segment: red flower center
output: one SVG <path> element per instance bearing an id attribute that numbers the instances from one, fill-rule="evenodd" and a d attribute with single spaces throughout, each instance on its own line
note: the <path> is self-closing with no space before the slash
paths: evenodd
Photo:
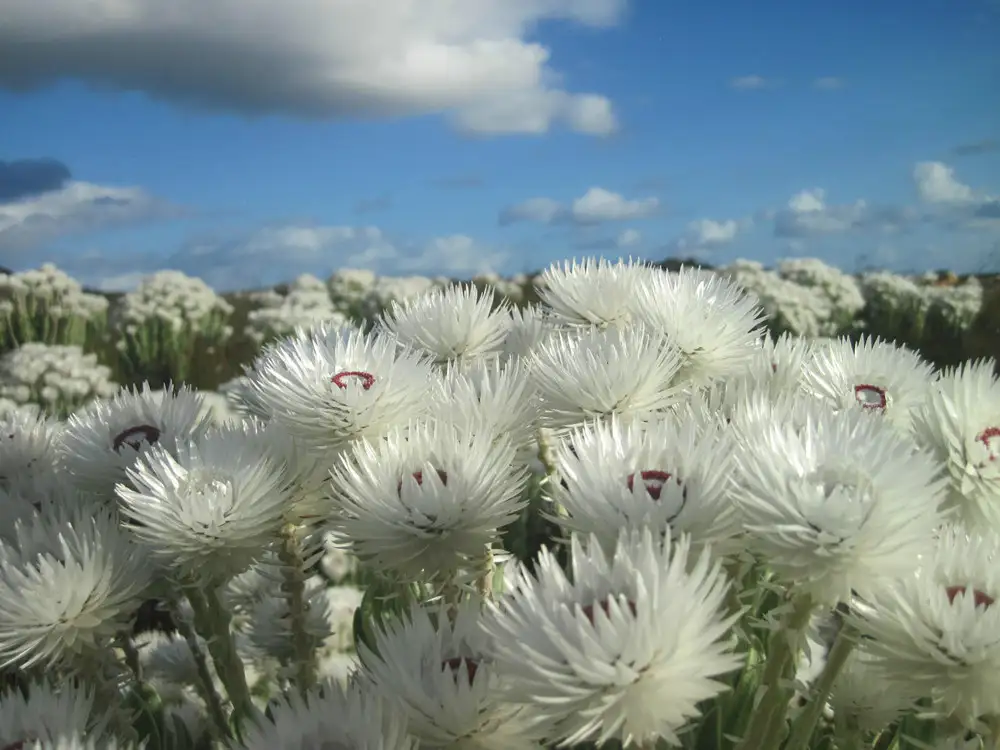
<path id="1" fill-rule="evenodd" d="M 884 412 L 887 406 L 886 389 L 872 384 L 859 384 L 854 387 L 855 398 L 859 405 L 865 410 L 872 411 Z"/>
<path id="2" fill-rule="evenodd" d="M 993 605 L 995 602 L 994 598 L 979 590 L 973 589 L 973 600 L 976 608 L 981 606 L 985 609 Z M 957 585 L 955 586 L 950 586 L 945 589 L 949 602 L 953 604 L 957 596 L 967 595 L 967 587 L 963 585 Z"/>
<path id="3" fill-rule="evenodd" d="M 37 738 L 29 737 L 25 737 L 24 739 L 18 740 L 4 746 L 0 750 L 21 750 L 30 742 L 35 742 Z"/>
<path id="4" fill-rule="evenodd" d="M 682 480 L 674 476 L 670 473 L 659 470 L 644 470 L 639 473 L 640 478 L 644 485 L 648 495 L 655 500 L 660 500 L 664 485 L 672 478 L 677 486 L 682 486 Z M 627 486 L 630 491 L 634 491 L 635 473 L 628 475 L 626 482 Z M 683 486 L 682 493 L 683 500 L 687 500 L 687 488 Z"/>
<path id="5" fill-rule="evenodd" d="M 610 617 L 611 596 L 593 605 L 586 605 L 582 607 L 582 611 L 589 622 L 593 625 L 595 622 L 595 606 L 601 609 L 606 616 Z M 627 599 L 627 605 L 632 616 L 635 617 L 637 613 L 636 604 L 632 601 Z"/>
<path id="6" fill-rule="evenodd" d="M 361 382 L 363 390 L 368 390 L 375 384 L 375 377 L 371 373 L 360 371 L 346 371 L 335 374 L 330 381 L 340 389 L 346 389 L 349 381 L 353 379 Z"/>
<path id="7" fill-rule="evenodd" d="M 113 441 L 113 449 L 116 453 L 120 453 L 123 447 L 127 446 L 138 452 L 144 443 L 151 445 L 155 445 L 158 441 L 161 435 L 161 431 L 156 427 L 151 425 L 139 425 L 127 429 L 116 436 Z"/>
<path id="8" fill-rule="evenodd" d="M 424 479 L 423 471 L 416 471 L 410 475 L 416 482 L 418 486 L 422 486 Z M 437 468 L 436 472 L 442 484 L 447 486 L 448 480 L 448 475 L 446 471 Z M 402 492 L 403 480 L 400 480 L 397 485 L 397 493 L 401 495 Z"/>
<path id="9" fill-rule="evenodd" d="M 992 462 L 998 460 L 997 450 L 1000 450 L 1000 427 L 988 427 L 975 437 L 976 441 L 982 443 L 987 452 L 987 462 Z M 979 466 L 985 466 L 985 462 Z"/>
<path id="10" fill-rule="evenodd" d="M 459 678 L 460 670 L 464 667 L 470 686 L 473 682 L 478 671 L 479 661 L 465 657 L 456 657 L 444 660 L 442 663 L 442 670 L 446 669 L 453 672 L 457 683 Z"/>

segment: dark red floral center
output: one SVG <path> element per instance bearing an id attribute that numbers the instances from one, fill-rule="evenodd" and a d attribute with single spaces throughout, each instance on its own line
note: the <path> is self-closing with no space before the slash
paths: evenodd
<path id="1" fill-rule="evenodd" d="M 424 479 L 424 473 L 421 471 L 415 471 L 410 476 L 414 479 L 418 486 L 422 486 Z M 448 482 L 448 474 L 445 470 L 438 469 L 436 472 L 442 484 L 447 486 Z M 402 494 L 403 480 L 399 480 L 397 487 L 397 493 Z"/>
<path id="2" fill-rule="evenodd" d="M 466 674 L 470 685 L 472 684 L 478 671 L 479 663 L 477 660 L 465 657 L 457 657 L 446 659 L 442 664 L 442 668 L 453 672 L 456 680 L 458 682 L 460 671 L 464 668 Z"/>
<path id="3" fill-rule="evenodd" d="M 987 461 L 992 462 L 998 460 L 998 455 L 996 451 L 1000 449 L 1000 427 L 989 427 L 975 437 L 976 441 L 982 443 L 986 449 L 988 454 Z"/>
<path id="4" fill-rule="evenodd" d="M 123 447 L 127 446 L 138 452 L 144 443 L 150 445 L 155 445 L 161 437 L 161 430 L 152 425 L 139 425 L 127 429 L 116 436 L 113 441 L 113 449 L 116 453 L 120 453 Z"/>
<path id="5" fill-rule="evenodd" d="M 584 615 L 592 625 L 595 623 L 595 606 L 604 612 L 606 616 L 610 617 L 611 597 L 592 605 L 586 605 L 581 608 Z M 634 617 L 637 612 L 635 603 L 627 599 L 627 603 L 630 614 Z"/>
<path id="6" fill-rule="evenodd" d="M 0 748 L 0 750 L 22 750 L 28 743 L 37 741 L 36 738 L 30 737 L 26 737 L 26 738 L 12 742 Z"/>
<path id="7" fill-rule="evenodd" d="M 860 384 L 855 386 L 854 390 L 856 402 L 864 409 L 870 411 L 884 412 L 887 406 L 887 402 L 886 389 L 872 384 Z"/>
<path id="8" fill-rule="evenodd" d="M 974 589 L 972 593 L 975 607 L 990 608 L 995 602 L 994 598 L 979 590 Z M 968 588 L 963 585 L 958 585 L 954 586 L 950 586 L 945 589 L 949 602 L 953 604 L 955 600 L 958 596 L 966 595 Z"/>
<path id="9" fill-rule="evenodd" d="M 771 369 L 772 373 L 777 373 L 778 369 L 778 365 L 775 363 L 771 363 Z"/>
<path id="10" fill-rule="evenodd" d="M 659 470 L 644 470 L 638 474 L 645 487 L 647 494 L 653 499 L 658 501 L 661 497 L 663 487 L 673 478 L 675 484 L 679 487 L 683 485 L 682 481 L 679 477 L 675 477 L 670 473 Z M 630 491 L 634 491 L 635 473 L 628 475 L 626 482 L 627 486 Z M 683 486 L 682 493 L 683 500 L 687 500 L 687 488 Z"/>
<path id="11" fill-rule="evenodd" d="M 375 384 L 375 377 L 370 373 L 359 371 L 345 371 L 336 374 L 331 377 L 331 382 L 339 388 L 343 389 L 347 388 L 349 381 L 356 380 L 360 382 L 363 390 L 368 390 Z"/>

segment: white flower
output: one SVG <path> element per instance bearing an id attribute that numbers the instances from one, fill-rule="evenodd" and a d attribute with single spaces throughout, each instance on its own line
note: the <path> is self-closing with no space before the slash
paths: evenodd
<path id="1" fill-rule="evenodd" d="M 112 399 L 94 402 L 80 412 L 71 415 L 61 434 L 59 444 L 62 462 L 75 484 L 83 490 L 110 501 L 114 496 L 115 485 L 126 480 L 126 469 L 155 444 L 169 452 L 175 451 L 179 443 L 199 434 L 210 426 L 210 417 L 204 415 L 203 401 L 199 394 L 185 386 L 175 390 L 152 391 L 145 383 L 141 389 L 123 389 Z"/>
<path id="2" fill-rule="evenodd" d="M 285 699 L 270 705 L 271 719 L 261 717 L 246 727 L 242 747 L 246 750 L 314 750 L 318 748 L 350 748 L 354 750 L 414 750 L 414 742 L 406 732 L 405 716 L 396 708 L 374 693 L 369 685 L 362 682 L 354 682 L 347 687 L 334 683 L 328 683 L 304 697 L 292 690 Z"/>
<path id="3" fill-rule="evenodd" d="M 523 750 L 534 746 L 523 718 L 525 711 L 520 707 L 502 702 L 498 688 L 499 682 L 491 663 L 489 638 L 481 627 L 481 604 L 475 599 L 463 602 L 451 614 L 441 607 L 432 612 L 418 606 L 375 633 L 375 653 L 362 646 L 360 655 L 364 671 L 378 692 L 403 707 L 409 718 L 409 730 L 419 741 L 421 747 L 453 748 L 457 750 Z"/>
<path id="4" fill-rule="evenodd" d="M 950 506 L 956 508 L 966 523 L 974 528 L 983 524 L 1000 533 L 1000 383 L 994 373 L 995 361 L 989 359 L 965 364 L 960 367 L 946 371 L 932 384 L 928 401 L 914 414 L 914 430 L 917 441 L 932 452 L 946 467 L 949 482 L 947 499 Z"/>
<path id="5" fill-rule="evenodd" d="M 119 484 L 116 489 L 123 515 L 131 522 L 131 531 L 156 558 L 180 576 L 217 584 L 249 568 L 278 536 L 289 492 L 280 465 L 271 458 L 264 429 L 249 422 L 214 428 L 198 438 L 178 446 L 174 455 L 158 446 L 145 453 L 128 472 L 128 484 Z"/>
<path id="6" fill-rule="evenodd" d="M 862 633 L 872 638 L 864 644 L 889 682 L 933 700 L 931 710 L 939 716 L 952 716 L 974 729 L 978 718 L 1000 713 L 1000 607 L 995 603 L 1000 596 L 1000 538 L 995 534 L 972 534 L 959 527 L 944 529 L 934 547 L 919 560 L 917 570 L 891 587 L 884 588 L 857 610 L 853 620 Z"/>
<path id="7" fill-rule="evenodd" d="M 46 665 L 73 660 L 74 656 L 104 647 L 110 639 L 127 629 L 150 581 L 149 564 L 108 513 L 88 514 L 84 507 L 76 514 L 52 518 L 40 517 L 17 527 L 14 541 L 0 543 L 0 646 L 0 665 Z"/>
<path id="8" fill-rule="evenodd" d="M 471 285 L 461 286 L 456 285 L 445 289 L 437 290 L 408 299 L 401 303 L 394 301 L 378 323 L 380 329 L 395 337 L 403 344 L 426 353 L 438 364 L 453 362 L 462 364 L 499 353 L 511 324 L 511 319 L 506 302 L 495 307 L 492 290 L 480 291 Z"/>
<path id="9" fill-rule="evenodd" d="M 693 410 L 682 408 L 679 413 L 661 416 L 646 422 L 624 424 L 614 416 L 610 421 L 588 425 L 571 433 L 556 448 L 557 483 L 553 485 L 554 499 L 564 513 L 557 522 L 574 532 L 597 536 L 609 550 L 617 542 L 621 528 L 635 529 L 648 525 L 655 533 L 689 533 L 697 544 L 733 538 L 739 531 L 739 520 L 728 494 L 734 447 L 727 432 L 716 423 L 699 420 Z"/>
<path id="10" fill-rule="evenodd" d="M 55 471 L 58 459 L 55 443 L 59 424 L 43 416 L 17 411 L 0 418 L 0 488 L 11 491 L 19 487 L 27 489 L 51 483 L 59 473 Z"/>
<path id="11" fill-rule="evenodd" d="M 884 422 L 856 410 L 830 414 L 819 401 L 811 411 L 805 410 L 794 420 L 792 412 L 773 405 L 762 407 L 760 414 L 771 408 L 772 418 L 745 419 L 734 423 L 741 437 L 732 491 L 743 512 L 749 547 L 789 586 L 811 594 L 817 602 L 832 605 L 850 599 L 852 589 L 863 594 L 909 571 L 913 558 L 925 549 L 942 517 L 938 510 L 944 483 L 937 478 L 939 469 L 928 455 L 916 451 L 912 443 Z"/>
<path id="12" fill-rule="evenodd" d="M 436 378 L 430 362 L 415 353 L 401 350 L 397 342 L 390 338 L 367 335 L 353 329 L 321 326 L 311 330 L 301 330 L 294 336 L 265 349 L 255 362 L 248 384 L 255 401 L 313 451 L 339 450 L 358 438 L 379 437 L 391 426 L 426 413 Z"/>
<path id="13" fill-rule="evenodd" d="M 54 743 L 67 736 L 84 735 L 100 738 L 108 718 L 101 715 L 94 703 L 94 697 L 91 691 L 74 682 L 65 683 L 57 687 L 41 682 L 33 682 L 27 698 L 20 690 L 8 690 L 0 694 L 0 747 L 9 748 L 32 747 L 33 743 Z"/>
<path id="14" fill-rule="evenodd" d="M 857 724 L 862 729 L 874 732 L 883 730 L 915 707 L 920 694 L 910 683 L 894 683 L 888 679 L 878 660 L 865 650 L 863 642 L 848 658 L 835 680 L 828 702 L 835 716 L 842 717 Z"/>
<path id="15" fill-rule="evenodd" d="M 535 283 L 539 297 L 560 324 L 575 326 L 594 326 L 602 328 L 630 323 L 632 317 L 632 300 L 638 289 L 653 277 L 664 272 L 645 263 L 631 260 L 612 263 L 602 258 L 597 260 L 588 259 L 551 265 L 536 278 Z"/>
<path id="16" fill-rule="evenodd" d="M 530 357 L 530 374 L 541 400 L 541 424 L 554 429 L 573 427 L 592 419 L 606 418 L 615 412 L 624 418 L 640 417 L 668 409 L 681 398 L 681 391 L 674 381 L 682 365 L 681 352 L 664 342 L 659 335 L 639 323 L 626 328 L 590 329 L 554 334 L 539 345 Z"/>
<path id="17" fill-rule="evenodd" d="M 525 705 L 551 739 L 562 740 L 562 744 L 619 739 L 627 745 L 647 745 L 659 738 L 680 745 L 679 730 L 699 713 L 698 704 L 719 694 L 725 687 L 715 678 L 737 668 L 741 662 L 732 652 L 727 633 L 737 617 L 725 617 L 723 606 L 727 585 L 718 563 L 704 553 L 695 561 L 689 560 L 689 540 L 685 535 L 675 544 L 669 536 L 658 539 L 648 529 L 629 535 L 623 533 L 614 556 L 608 556 L 595 538 L 586 545 L 575 535 L 571 541 L 572 582 L 551 553 L 543 549 L 536 567 L 536 579 L 526 573 L 494 606 L 483 627 L 493 636 L 496 670 L 509 683 L 508 699 Z"/>
<path id="18" fill-rule="evenodd" d="M 912 411 L 919 406 L 928 393 L 933 370 L 918 354 L 900 346 L 877 339 L 863 337 L 855 345 L 846 337 L 815 349 L 807 363 L 804 375 L 804 384 L 806 388 L 838 409 L 857 409 L 870 414 L 881 415 L 903 432 L 910 431 Z"/>
<path id="19" fill-rule="evenodd" d="M 506 361 L 514 361 L 524 359 L 536 348 L 538 344 L 550 335 L 557 327 L 552 314 L 548 309 L 538 305 L 532 305 L 519 308 L 512 308 L 510 312 L 511 322 L 506 335 L 502 350 L 502 358 Z"/>
<path id="20" fill-rule="evenodd" d="M 450 573 L 483 556 L 501 528 L 515 520 L 524 502 L 521 496 L 527 471 L 514 465 L 515 450 L 507 438 L 486 433 L 466 435 L 448 422 L 427 422 L 396 428 L 378 443 L 361 442 L 342 457 L 332 476 L 339 510 L 330 522 L 342 545 L 348 546 L 359 558 L 379 568 L 415 574 L 422 570 L 427 574 Z"/>
<path id="21" fill-rule="evenodd" d="M 681 352 L 683 364 L 677 379 L 697 387 L 743 372 L 753 355 L 755 345 L 760 336 L 764 316 L 754 297 L 724 277 L 689 268 L 683 268 L 677 273 L 655 274 L 644 283 L 637 285 L 631 298 L 632 319 L 645 323 L 648 329 L 659 333 Z"/>

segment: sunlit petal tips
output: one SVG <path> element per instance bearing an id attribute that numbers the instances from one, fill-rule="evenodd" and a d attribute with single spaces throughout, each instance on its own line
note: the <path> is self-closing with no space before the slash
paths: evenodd
<path id="1" fill-rule="evenodd" d="M 248 375 L 248 384 L 255 402 L 313 451 L 340 450 L 353 440 L 381 435 L 393 424 L 427 412 L 436 375 L 430 360 L 412 351 L 402 349 L 396 339 L 366 334 L 354 329 L 321 326 L 310 330 L 300 330 L 295 336 L 277 343 L 263 352 Z"/>
<path id="2" fill-rule="evenodd" d="M 632 302 L 637 290 L 655 276 L 664 272 L 641 261 L 623 260 L 612 262 L 602 258 L 597 260 L 569 261 L 551 266 L 543 271 L 535 281 L 539 296 L 556 322 L 562 325 L 602 328 L 630 323 L 632 318 Z"/>
<path id="3" fill-rule="evenodd" d="M 63 684 L 58 689 L 41 682 L 32 685 L 29 697 L 17 690 L 8 690 L 0 694 L 0 747 L 7 748 L 33 747 L 35 743 L 53 743 L 67 737 L 89 735 L 93 738 L 100 738 L 107 719 L 95 704 L 93 692 L 76 683 Z"/>
<path id="4" fill-rule="evenodd" d="M 536 567 L 537 579 L 524 571 L 516 585 L 493 606 L 483 625 L 494 640 L 495 668 L 505 682 L 508 700 L 530 707 L 544 736 L 565 746 L 578 742 L 620 740 L 627 746 L 645 747 L 661 738 L 675 745 L 685 724 L 699 715 L 698 704 L 725 690 L 717 678 L 739 667 L 740 659 L 731 652 L 729 629 L 735 619 L 722 613 L 727 584 L 719 566 L 704 555 L 690 561 L 688 539 L 659 538 L 648 530 L 622 535 L 615 555 L 608 555 L 596 541 L 585 542 L 574 535 L 571 547 L 572 581 L 549 552 L 543 551 Z"/>

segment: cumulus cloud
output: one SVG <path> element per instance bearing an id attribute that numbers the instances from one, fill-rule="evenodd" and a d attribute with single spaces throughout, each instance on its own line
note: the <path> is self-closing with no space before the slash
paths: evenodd
<path id="1" fill-rule="evenodd" d="M 1000 229 L 1000 198 L 975 189 L 959 180 L 953 168 L 941 162 L 921 162 L 914 167 L 913 178 L 919 197 L 937 211 L 940 219 L 975 228 Z"/>
<path id="2" fill-rule="evenodd" d="M 682 252 L 694 255 L 701 255 L 717 249 L 733 242 L 740 233 L 752 227 L 753 223 L 751 219 L 736 220 L 732 219 L 720 221 L 706 218 L 702 218 L 689 223 L 684 234 L 668 245 L 667 249 L 672 252 Z"/>
<path id="3" fill-rule="evenodd" d="M 69 168 L 61 162 L 53 159 L 20 159 L 22 160 L 4 161 L 0 160 L 0 204 L 19 200 L 62 188 L 72 178 Z"/>
<path id="4" fill-rule="evenodd" d="M 617 236 L 615 244 L 619 248 L 625 248 L 632 247 L 638 244 L 642 241 L 642 234 L 638 230 L 629 228 L 624 230 Z"/>
<path id="5" fill-rule="evenodd" d="M 386 117 L 448 112 L 460 128 L 479 133 L 542 133 L 557 125 L 592 135 L 606 135 L 617 129 L 612 103 L 599 93 L 567 91 L 560 86 L 560 75 L 549 66 L 550 50 L 529 38 L 540 21 L 563 21 L 597 28 L 614 26 L 622 17 L 628 0 L 480 0 L 460 3 L 453 0 L 378 0 L 378 13 L 368 3 L 321 0 L 172 0 L 166 4 L 137 0 L 45 0 L 5 0 L 0 36 L 0 87 L 23 91 L 68 77 L 122 90 L 138 90 L 179 104 L 254 114 L 281 113 L 305 117 Z"/>
<path id="6" fill-rule="evenodd" d="M 25 252 L 60 237 L 124 226 L 150 220 L 178 215 L 180 210 L 152 196 L 141 188 L 105 186 L 86 182 L 69 181 L 60 188 L 17 200 L 0 203 L 0 257 L 6 265 L 17 264 L 19 256 Z"/>
<path id="7" fill-rule="evenodd" d="M 599 187 L 592 187 L 582 196 L 567 204 L 545 197 L 532 198 L 518 204 L 504 208 L 500 213 L 499 222 L 502 226 L 518 222 L 533 222 L 546 224 L 567 223 L 582 225 L 594 225 L 608 222 L 637 220 L 652 217 L 660 211 L 660 200 L 655 197 L 628 199 L 621 195 Z"/>
<path id="8" fill-rule="evenodd" d="M 421 274 L 466 277 L 491 271 L 503 272 L 508 259 L 507 252 L 485 246 L 466 235 L 441 236 L 422 243 L 392 238 L 376 226 L 328 226 L 282 225 L 261 228 L 235 237 L 206 237 L 188 242 L 177 252 L 164 258 L 149 259 L 149 267 L 136 268 L 134 257 L 130 268 L 120 265 L 110 273 L 104 270 L 95 278 L 92 263 L 71 268 L 80 279 L 109 288 L 134 282 L 155 268 L 171 268 L 199 277 L 218 290 L 235 290 L 266 287 L 289 280 L 302 273 L 326 276 L 341 267 L 366 268 L 385 275 Z"/>

